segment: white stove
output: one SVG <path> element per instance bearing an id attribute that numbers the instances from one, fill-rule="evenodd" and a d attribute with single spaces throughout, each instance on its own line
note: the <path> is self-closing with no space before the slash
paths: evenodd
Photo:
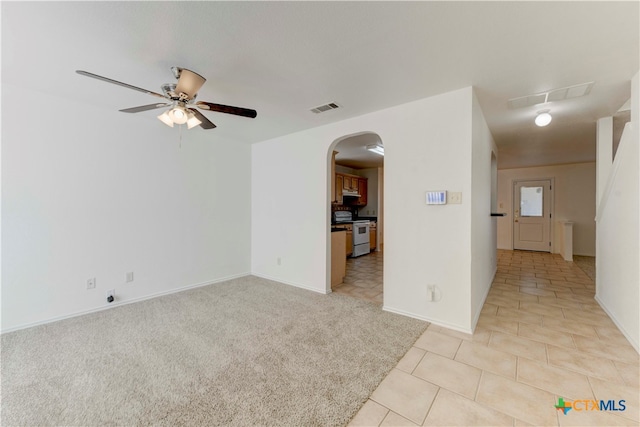
<path id="1" fill-rule="evenodd" d="M 370 224 L 369 220 L 354 220 L 351 211 L 336 211 L 334 214 L 334 222 L 337 224 L 343 223 L 344 224 L 348 223 L 352 224 L 353 251 L 352 258 L 370 253 L 370 235 L 369 230 Z"/>

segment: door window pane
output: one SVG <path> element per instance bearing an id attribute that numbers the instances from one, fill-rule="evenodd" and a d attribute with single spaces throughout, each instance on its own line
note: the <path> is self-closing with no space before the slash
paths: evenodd
<path id="1" fill-rule="evenodd" d="M 543 213 L 543 187 L 523 187 L 520 188 L 520 198 L 521 216 L 526 217 L 542 217 Z"/>

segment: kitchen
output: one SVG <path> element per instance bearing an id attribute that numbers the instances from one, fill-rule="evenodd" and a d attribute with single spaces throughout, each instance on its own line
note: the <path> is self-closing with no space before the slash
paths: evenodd
<path id="1" fill-rule="evenodd" d="M 333 292 L 339 293 L 381 304 L 383 300 L 383 244 L 382 237 L 383 163 L 384 155 L 382 143 L 378 135 L 370 133 L 366 133 L 343 139 L 334 147 L 331 158 L 331 237 L 332 263 L 331 286 Z"/>

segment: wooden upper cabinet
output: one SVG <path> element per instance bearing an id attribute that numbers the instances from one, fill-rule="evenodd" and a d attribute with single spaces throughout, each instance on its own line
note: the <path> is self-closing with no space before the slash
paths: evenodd
<path id="1" fill-rule="evenodd" d="M 354 175 L 350 175 L 339 173 L 334 173 L 334 186 L 332 187 L 333 199 L 334 203 L 342 204 L 343 191 L 358 192 L 361 196 L 356 203 L 356 206 L 365 206 L 367 203 L 367 178 L 359 177 Z"/>
<path id="2" fill-rule="evenodd" d="M 341 174 L 335 174 L 335 176 L 334 201 L 338 204 L 342 204 L 342 199 L 344 180 L 344 176 Z"/>
<path id="3" fill-rule="evenodd" d="M 353 188 L 352 183 L 351 179 L 352 180 L 351 176 L 345 175 L 343 175 L 343 189 L 346 190 L 351 191 Z"/>
<path id="4" fill-rule="evenodd" d="M 358 192 L 361 196 L 358 200 L 357 205 L 359 206 L 363 206 L 367 205 L 367 178 L 362 178 L 358 179 Z"/>

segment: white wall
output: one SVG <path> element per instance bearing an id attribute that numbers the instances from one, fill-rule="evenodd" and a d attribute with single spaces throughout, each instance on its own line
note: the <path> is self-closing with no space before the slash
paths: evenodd
<path id="1" fill-rule="evenodd" d="M 471 216 L 471 314 L 472 326 L 474 328 L 496 272 L 497 264 L 496 250 L 497 246 L 497 221 L 495 217 L 491 217 L 492 207 L 492 197 L 496 197 L 492 192 L 492 185 L 494 184 L 495 160 L 492 166 L 492 155 L 497 158 L 497 149 L 477 98 L 474 92 L 472 108 L 472 157 Z"/>
<path id="2" fill-rule="evenodd" d="M 105 290 L 115 288 L 118 300 L 113 305 L 249 273 L 250 267 L 250 146 L 218 140 L 213 132 L 197 129 L 183 132 L 181 148 L 178 129 L 165 127 L 152 115 L 129 115 L 95 106 L 79 104 L 3 84 L 2 103 L 13 106 L 2 110 L 2 327 L 5 331 L 74 314 L 107 307 Z M 86 280 L 93 277 L 97 278 L 97 289 L 86 290 Z M 73 112 L 69 120 L 59 120 L 54 111 Z M 134 271 L 134 283 L 125 284 L 126 272 Z"/>
<path id="3" fill-rule="evenodd" d="M 471 331 L 470 289 L 471 285 L 471 197 L 464 197 L 460 205 L 425 206 L 425 190 L 460 191 L 469 196 L 472 190 L 472 88 L 460 90 L 406 104 L 325 126 L 255 144 L 252 148 L 252 273 L 319 292 L 329 291 L 327 268 L 329 229 L 329 150 L 336 139 L 365 131 L 377 133 L 385 146 L 385 212 L 384 308 L 466 331 Z M 441 292 L 439 302 L 428 302 L 426 298 L 428 284 L 436 284 Z M 303 215 L 291 215 L 291 207 L 305 206 Z M 486 247 L 482 233 L 477 233 L 477 246 Z M 285 169 L 277 167 L 282 163 L 289 166 Z"/>
<path id="4" fill-rule="evenodd" d="M 557 230 L 557 221 L 574 221 L 574 237 L 573 246 L 575 255 L 595 256 L 595 219 L 596 173 L 595 162 L 527 168 L 509 169 L 498 170 L 498 211 L 507 213 L 507 216 L 498 218 L 498 249 L 513 249 L 512 231 L 513 211 L 513 181 L 520 179 L 555 178 L 554 197 L 554 203 L 555 217 L 552 221 L 552 227 L 555 227 L 554 238 L 552 243 L 554 252 L 559 252 L 561 235 Z"/>
<path id="5" fill-rule="evenodd" d="M 640 172 L 640 90 L 639 73 L 632 79 L 631 114 L 631 122 L 627 124 L 616 155 L 608 182 L 598 209 L 597 224 L 596 299 L 639 353 L 640 351 L 640 225 Z"/>

